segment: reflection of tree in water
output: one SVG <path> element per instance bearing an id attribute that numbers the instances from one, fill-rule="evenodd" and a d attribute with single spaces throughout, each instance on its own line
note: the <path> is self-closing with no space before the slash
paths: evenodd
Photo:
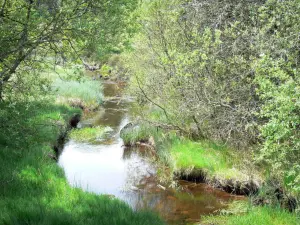
<path id="1" fill-rule="evenodd" d="M 151 159 L 153 157 L 153 153 L 145 146 L 141 146 L 139 147 L 124 147 L 123 157 L 122 155 L 123 160 L 127 160 L 131 158 L 133 154 L 134 155 L 137 155 L 142 158 L 147 159 Z"/>
<path id="2" fill-rule="evenodd" d="M 138 210 L 143 209 L 150 209 L 159 212 L 161 216 L 171 223 L 176 221 L 176 225 L 180 220 L 184 225 L 188 221 L 192 221 L 196 222 L 200 219 L 200 215 L 207 215 L 215 212 L 216 210 L 224 208 L 224 205 L 233 198 L 229 194 L 216 190 L 215 190 L 204 184 L 198 184 L 187 182 L 180 182 L 179 189 L 168 188 L 164 189 L 159 187 L 159 183 L 155 175 L 148 175 L 150 176 L 145 176 L 136 183 L 137 190 L 126 193 L 126 197 L 134 208 Z"/>
<path id="3" fill-rule="evenodd" d="M 124 149 L 122 158 L 126 164 L 126 182 L 125 189 L 128 190 L 136 190 L 137 188 L 136 186 L 140 184 L 140 183 L 143 179 L 148 178 L 152 176 L 156 173 L 154 165 L 146 158 L 148 157 L 143 157 L 137 152 L 139 151 L 135 151 L 132 149 Z"/>
<path id="4" fill-rule="evenodd" d="M 125 116 L 126 112 L 124 109 L 125 105 L 124 103 L 117 104 L 119 103 L 116 101 L 108 101 L 103 104 L 103 107 L 105 111 L 103 114 L 96 123 L 97 125 L 108 126 L 112 127 L 113 128 L 117 128 L 121 123 Z"/>
<path id="5" fill-rule="evenodd" d="M 145 146 L 137 148 L 127 148 L 121 149 L 122 142 L 118 134 L 119 130 L 127 120 L 127 115 L 133 112 L 129 102 L 122 102 L 120 98 L 109 98 L 103 105 L 103 111 L 96 112 L 86 121 L 87 125 L 97 126 L 97 125 L 113 127 L 114 131 L 105 142 L 101 142 L 101 146 L 106 145 L 105 151 L 120 150 L 116 155 L 116 163 L 121 163 L 120 172 L 123 176 L 111 178 L 117 180 L 122 178 L 122 185 L 116 188 L 117 197 L 125 201 L 135 209 L 151 209 L 156 211 L 170 223 L 175 222 L 185 224 L 188 222 L 199 220 L 201 215 L 212 213 L 218 209 L 224 208 L 222 203 L 230 201 L 232 198 L 230 195 L 223 192 L 218 192 L 208 188 L 208 186 L 189 182 L 183 182 L 179 181 L 179 190 L 167 187 L 166 189 L 159 186 L 159 182 L 156 176 L 156 168 L 152 161 L 153 153 Z M 126 111 L 130 108 L 130 113 Z M 117 144 L 114 146 L 111 144 Z"/>

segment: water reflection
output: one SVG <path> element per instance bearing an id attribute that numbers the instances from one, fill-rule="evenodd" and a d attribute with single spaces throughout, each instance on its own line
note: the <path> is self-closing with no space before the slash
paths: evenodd
<path id="1" fill-rule="evenodd" d="M 169 223 L 176 224 L 184 224 L 198 221 L 201 215 L 213 213 L 217 210 L 224 208 L 228 202 L 236 198 L 238 198 L 224 192 L 213 189 L 204 184 L 196 184 L 184 181 L 179 181 L 176 189 L 160 185 L 156 175 L 156 169 L 146 151 L 141 151 L 141 149 L 129 149 L 124 147 L 122 139 L 119 136 L 120 129 L 128 123 L 129 112 L 128 111 L 130 103 L 117 98 L 112 98 L 106 101 L 101 111 L 92 113 L 86 116 L 80 126 L 90 126 L 99 125 L 112 127 L 114 130 L 109 138 L 100 144 L 78 143 L 72 140 L 67 143 L 59 159 L 59 165 L 64 168 L 65 173 L 70 185 L 81 188 L 84 190 L 95 193 L 113 195 L 125 201 L 135 209 L 150 208 L 159 212 Z M 119 96 L 119 89 L 116 84 L 110 83 L 104 84 L 104 91 L 106 96 Z"/>

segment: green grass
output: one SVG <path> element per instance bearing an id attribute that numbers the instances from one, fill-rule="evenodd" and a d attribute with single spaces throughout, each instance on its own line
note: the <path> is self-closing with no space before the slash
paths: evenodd
<path id="1" fill-rule="evenodd" d="M 144 142 L 148 141 L 151 136 L 156 140 L 157 140 L 160 135 L 161 137 L 161 131 L 156 129 L 156 127 L 151 126 L 145 123 L 141 123 L 133 127 L 134 128 L 125 129 L 122 131 L 121 132 L 121 137 L 126 145 L 133 145 L 137 142 Z"/>
<path id="2" fill-rule="evenodd" d="M 90 127 L 79 129 L 74 129 L 70 132 L 69 137 L 74 140 L 80 142 L 95 142 L 103 140 L 107 135 L 108 133 L 112 131 L 112 128 L 108 127 L 104 127 L 99 126 L 95 127 Z"/>
<path id="3" fill-rule="evenodd" d="M 10 225 L 37 224 L 41 225 L 80 224 L 86 225 L 93 224 L 109 225 L 114 224 L 119 225 L 164 224 L 157 216 L 145 211 L 136 212 L 123 202 L 116 199 L 84 192 L 82 190 L 70 187 L 65 178 L 63 170 L 59 167 L 55 161 L 48 156 L 53 154 L 52 147 L 60 133 L 65 129 L 68 119 L 75 113 L 79 113 L 78 109 L 74 109 L 67 106 L 63 106 L 44 102 L 32 102 L 28 103 L 17 103 L 13 104 L 5 103 L 0 104 L 0 178 L 0 224 Z"/>
<path id="4" fill-rule="evenodd" d="M 249 207 L 245 213 L 229 215 L 217 216 L 212 216 L 204 218 L 201 224 L 227 225 L 251 225 L 249 224 L 258 225 L 299 225 L 300 221 L 296 214 L 290 213 L 279 208 L 272 208 L 267 206 L 265 207 Z"/>
<path id="5" fill-rule="evenodd" d="M 208 141 L 200 141 L 196 142 L 185 138 L 176 137 L 171 139 L 171 143 L 169 152 L 173 162 L 174 162 L 174 171 L 180 171 L 188 174 L 190 172 L 200 170 L 206 173 L 210 178 L 214 177 L 220 180 L 224 179 L 225 180 L 231 179 L 240 181 L 247 180 L 248 176 L 238 168 L 239 160 L 234 154 L 236 154 L 226 147 L 221 145 L 216 144 Z"/>
<path id="6" fill-rule="evenodd" d="M 57 80 L 53 83 L 54 90 L 57 92 L 55 92 L 58 96 L 59 102 L 67 103 L 71 105 L 78 106 L 80 106 L 84 108 L 93 109 L 97 108 L 101 103 L 103 99 L 102 90 L 102 86 L 100 82 L 86 79 L 84 79 L 80 81 L 70 80 L 71 81 Z"/>

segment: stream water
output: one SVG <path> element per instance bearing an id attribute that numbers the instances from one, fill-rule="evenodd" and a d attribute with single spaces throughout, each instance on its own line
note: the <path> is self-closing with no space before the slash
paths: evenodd
<path id="1" fill-rule="evenodd" d="M 230 201 L 241 198 L 212 188 L 207 185 L 179 180 L 176 188 L 165 187 L 160 184 L 156 174 L 156 167 L 151 159 L 146 152 L 139 149 L 128 149 L 123 146 L 123 142 L 119 135 L 120 129 L 126 125 L 130 120 L 130 116 L 131 100 L 122 95 L 120 86 L 116 83 L 110 82 L 104 82 L 104 93 L 105 99 L 102 110 L 85 115 L 79 125 L 79 127 L 108 126 L 113 129 L 108 138 L 98 143 L 82 143 L 70 140 L 66 143 L 62 153 L 59 158 L 59 165 L 64 169 L 67 179 L 71 186 L 83 188 L 83 190 L 99 194 L 105 194 L 119 198 L 123 200 L 136 210 L 147 208 L 156 211 L 170 224 L 185 224 L 199 221 L 201 216 L 215 213 L 219 210 L 225 208 Z"/>

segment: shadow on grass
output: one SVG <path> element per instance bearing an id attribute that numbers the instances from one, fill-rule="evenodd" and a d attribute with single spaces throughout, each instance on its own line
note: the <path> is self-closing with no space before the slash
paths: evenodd
<path id="1" fill-rule="evenodd" d="M 157 216 L 150 212 L 135 212 L 125 203 L 116 199 L 112 199 L 107 196 L 101 196 L 84 192 L 79 189 L 71 188 L 68 184 L 64 176 L 62 169 L 48 155 L 53 153 L 52 147 L 60 132 L 67 127 L 67 121 L 75 113 L 79 113 L 79 110 L 65 106 L 36 102 L 11 106 L 2 102 L 0 106 L 0 129 L 1 127 L 0 139 L 0 224 L 21 224 L 85 224 L 118 224 L 122 225 L 131 224 L 164 224 Z"/>

